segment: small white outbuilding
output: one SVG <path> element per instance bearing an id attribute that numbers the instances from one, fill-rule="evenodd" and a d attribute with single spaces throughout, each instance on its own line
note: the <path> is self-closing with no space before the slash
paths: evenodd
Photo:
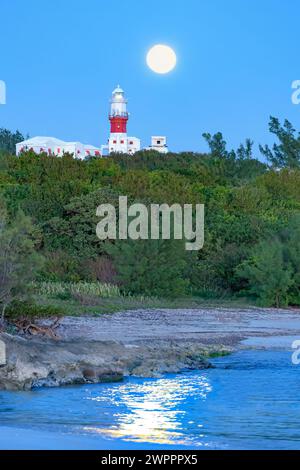
<path id="1" fill-rule="evenodd" d="M 16 155 L 20 155 L 22 152 L 30 150 L 37 154 L 43 153 L 47 153 L 51 155 L 61 156 L 66 153 L 69 153 L 78 158 L 83 159 L 90 156 L 101 156 L 101 150 L 95 146 L 82 144 L 81 142 L 66 142 L 59 139 L 53 137 L 37 136 L 26 140 L 17 144 L 16 147 Z"/>
<path id="2" fill-rule="evenodd" d="M 145 149 L 148 150 L 154 150 L 160 153 L 164 153 L 163 154 L 170 152 L 169 151 L 167 144 L 167 140 L 166 136 L 152 136 L 151 139 L 151 145 Z"/>

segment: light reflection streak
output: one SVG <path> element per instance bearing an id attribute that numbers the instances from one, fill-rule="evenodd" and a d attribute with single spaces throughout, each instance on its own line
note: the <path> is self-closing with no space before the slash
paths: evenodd
<path id="1" fill-rule="evenodd" d="M 88 400 L 99 402 L 99 406 L 104 402 L 119 408 L 121 412 L 113 413 L 114 424 L 108 428 L 93 426 L 88 426 L 83 429 L 88 432 L 103 434 L 109 437 L 138 442 L 148 442 L 164 444 L 176 444 L 189 445 L 188 438 L 184 433 L 184 412 L 181 405 L 185 400 L 195 399 L 205 401 L 212 388 L 208 378 L 204 375 L 186 377 L 178 375 L 173 378 L 166 378 L 136 383 L 128 382 L 109 390 L 109 395 L 105 394 L 93 397 L 87 397 Z M 196 427 L 202 427 L 200 438 L 204 437 L 202 424 L 195 423 Z M 199 446 L 206 444 L 198 442 Z"/>

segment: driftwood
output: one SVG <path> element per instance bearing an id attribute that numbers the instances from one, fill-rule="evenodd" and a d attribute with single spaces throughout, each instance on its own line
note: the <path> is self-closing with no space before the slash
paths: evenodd
<path id="1" fill-rule="evenodd" d="M 37 325 L 34 321 L 27 319 L 29 318 L 24 318 L 17 320 L 13 323 L 18 329 L 18 330 L 24 334 L 35 335 L 39 335 L 46 336 L 52 339 L 58 340 L 59 338 L 55 330 L 59 327 L 59 323 L 60 319 L 58 317 L 48 326 Z"/>

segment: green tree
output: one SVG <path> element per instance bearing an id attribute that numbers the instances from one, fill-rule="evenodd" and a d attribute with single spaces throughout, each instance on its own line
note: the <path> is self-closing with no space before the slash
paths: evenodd
<path id="1" fill-rule="evenodd" d="M 248 160 L 253 158 L 253 154 L 252 154 L 254 142 L 250 139 L 246 139 L 246 140 L 245 144 L 241 144 L 237 150 L 237 157 L 241 160 Z"/>
<path id="2" fill-rule="evenodd" d="M 294 282 L 289 292 L 290 296 L 290 304 L 295 305 L 300 305 L 300 214 L 298 213 L 293 216 L 288 225 L 281 233 L 282 241 L 286 249 L 286 256 L 293 270 L 293 278 Z"/>
<path id="3" fill-rule="evenodd" d="M 24 136 L 18 131 L 12 132 L 9 130 L 4 128 L 0 128 L 0 150 L 4 151 L 8 153 L 15 154 L 16 150 L 16 144 L 25 140 Z"/>
<path id="4" fill-rule="evenodd" d="M 250 293 L 255 295 L 263 306 L 274 306 L 278 307 L 288 305 L 289 301 L 289 291 L 294 284 L 293 274 L 293 270 L 291 265 L 285 256 L 285 247 L 280 240 L 276 239 L 272 241 L 263 241 L 255 248 L 250 259 L 245 262 L 238 268 L 237 273 L 240 277 L 247 280 Z"/>
<path id="5" fill-rule="evenodd" d="M 185 276 L 187 268 L 187 256 L 182 241 L 176 240 L 163 240 L 130 240 L 118 241 L 114 244 L 108 244 L 107 249 L 108 254 L 112 257 L 118 276 L 118 278 L 125 291 L 134 294 L 143 294 L 151 296 L 155 295 L 167 297 L 173 297 L 185 294 L 187 290 L 189 283 Z"/>
<path id="6" fill-rule="evenodd" d="M 227 158 L 235 159 L 235 153 L 233 150 L 229 152 L 226 147 L 227 147 L 227 144 L 223 137 L 222 133 L 220 132 L 219 132 L 213 135 L 209 133 L 203 133 L 202 135 L 206 141 L 210 149 L 212 157 L 223 158 Z"/>
<path id="7" fill-rule="evenodd" d="M 83 257 L 93 259 L 103 253 L 102 242 L 96 237 L 96 226 L 100 219 L 96 215 L 96 209 L 101 204 L 109 203 L 117 207 L 118 205 L 118 193 L 108 188 L 93 191 L 73 198 L 64 206 L 62 216 L 51 218 L 43 224 L 44 236 L 44 246 L 47 250 L 52 251 L 61 250 L 66 251 L 70 254 L 75 256 L 79 259 Z"/>
<path id="8" fill-rule="evenodd" d="M 260 151 L 273 166 L 277 168 L 281 168 L 285 167 L 294 169 L 300 167 L 300 132 L 296 133 L 296 131 L 288 120 L 285 120 L 283 126 L 280 123 L 279 119 L 271 116 L 269 124 L 269 129 L 272 134 L 275 134 L 279 141 L 279 144 L 274 143 L 272 151 L 267 144 L 264 146 L 260 145 Z"/>
<path id="9" fill-rule="evenodd" d="M 29 283 L 34 279 L 37 271 L 41 266 L 41 257 L 36 253 L 34 240 L 32 236 L 33 231 L 33 227 L 29 218 L 25 216 L 21 211 L 18 212 L 15 219 L 9 222 L 7 219 L 7 214 L 2 200 L 0 214 L 0 292 L 1 320 L 3 324 L 6 307 L 14 300 L 19 299 L 27 295 Z"/>

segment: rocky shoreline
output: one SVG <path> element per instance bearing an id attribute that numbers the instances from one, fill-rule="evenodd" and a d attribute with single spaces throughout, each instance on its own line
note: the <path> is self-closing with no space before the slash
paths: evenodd
<path id="1" fill-rule="evenodd" d="M 243 310 L 221 309 L 187 309 L 137 310 L 96 317 L 66 317 L 62 319 L 58 332 L 60 339 L 54 340 L 37 337 L 17 336 L 4 333 L 0 334 L 0 340 L 4 342 L 6 351 L 6 360 L 0 368 L 0 390 L 28 390 L 34 387 L 117 381 L 128 375 L 148 377 L 157 377 L 164 373 L 175 372 L 185 369 L 201 369 L 211 367 L 208 357 L 227 353 L 242 346 L 241 340 L 253 337 L 290 336 L 300 336 L 300 310 L 257 309 L 257 308 Z"/>
<path id="2" fill-rule="evenodd" d="M 141 345 L 125 345 L 119 342 L 111 341 L 78 340 L 58 341 L 42 339 L 31 339 L 3 334 L 1 338 L 6 345 L 7 364 L 0 369 L 0 389 L 11 390 L 25 390 L 41 386 L 57 386 L 74 384 L 108 382 L 121 380 L 125 375 L 132 375 L 148 377 L 157 377 L 166 372 L 176 372 L 185 368 L 196 369 L 206 368 L 211 366 L 205 356 L 208 354 L 203 347 L 191 343 L 181 344 L 167 342 L 163 344 Z"/>

